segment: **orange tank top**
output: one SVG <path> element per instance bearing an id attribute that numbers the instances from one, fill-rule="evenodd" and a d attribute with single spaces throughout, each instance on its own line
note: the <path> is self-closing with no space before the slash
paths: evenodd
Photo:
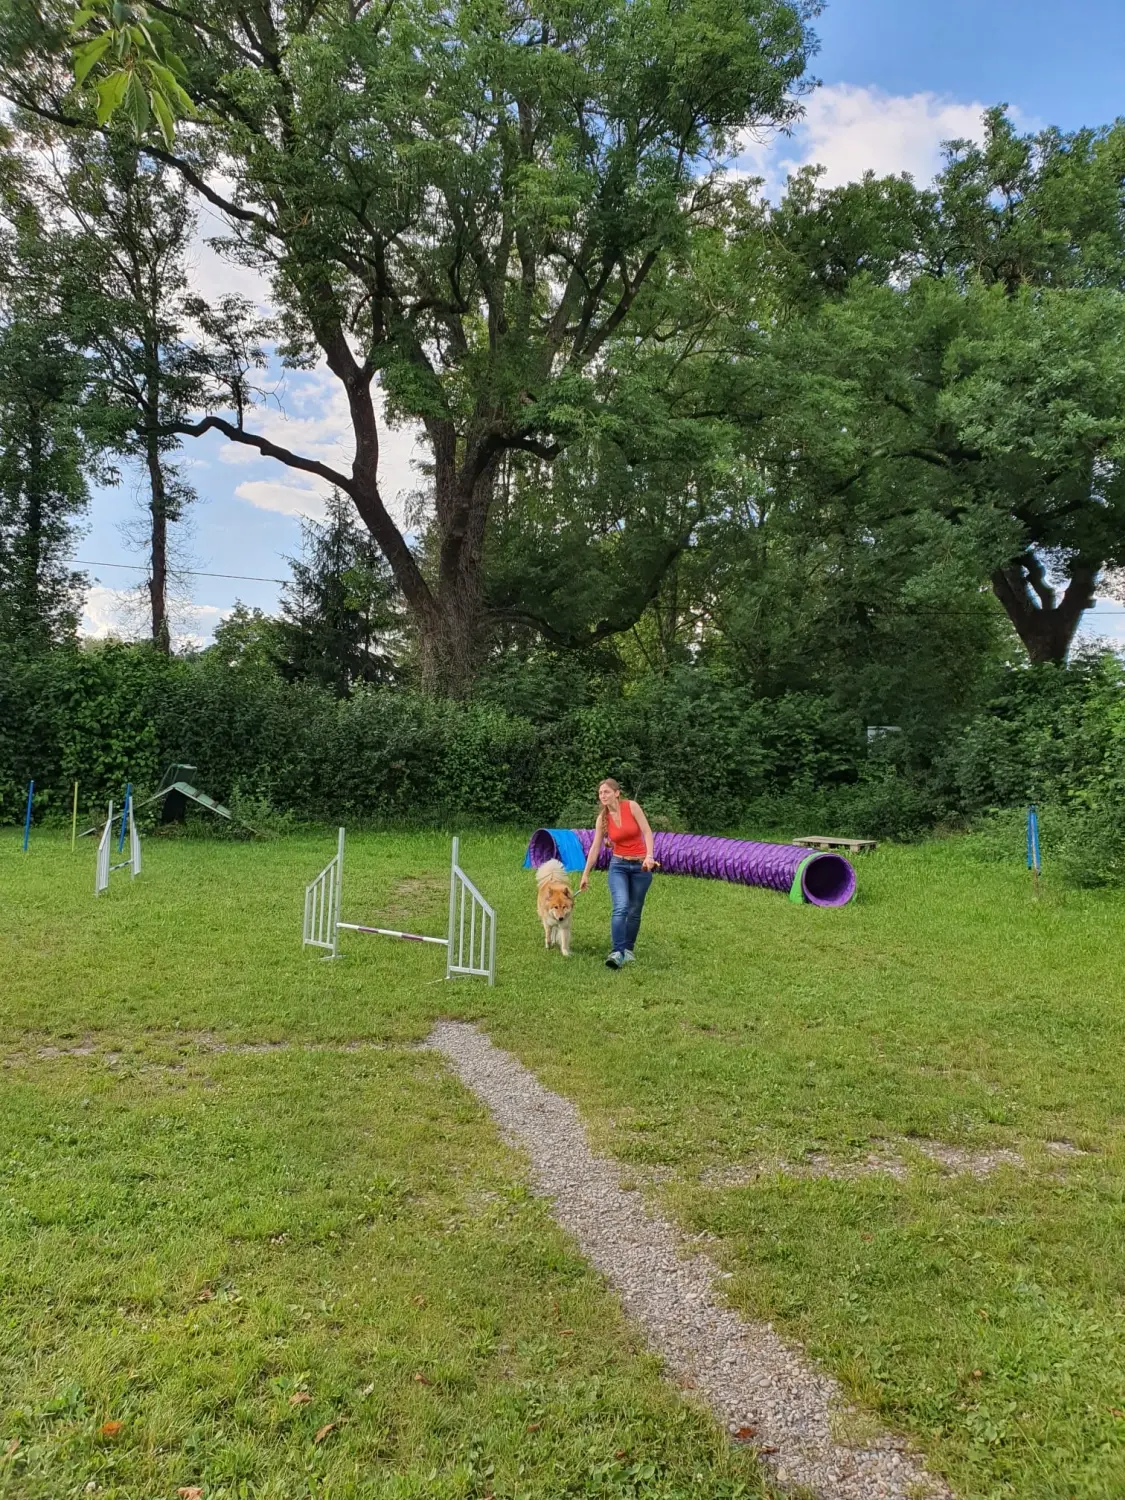
<path id="1" fill-rule="evenodd" d="M 619 857 L 629 859 L 644 859 L 646 852 L 644 837 L 634 814 L 631 802 L 622 799 L 619 805 L 619 819 L 615 822 L 607 811 L 605 817 L 606 834 L 613 854 Z"/>

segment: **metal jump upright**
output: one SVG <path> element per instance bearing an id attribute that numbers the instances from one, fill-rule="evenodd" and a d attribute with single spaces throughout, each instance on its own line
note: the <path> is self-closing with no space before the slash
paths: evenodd
<path id="1" fill-rule="evenodd" d="M 122 828 L 127 830 L 129 842 L 129 859 L 111 864 L 112 852 L 114 813 L 112 800 L 109 805 L 107 819 L 98 845 L 96 865 L 95 894 L 99 895 L 108 887 L 111 874 L 119 869 L 129 869 L 133 878 L 141 873 L 141 846 L 135 823 L 132 796 L 127 796 L 126 804 L 122 817 Z"/>
<path id="2" fill-rule="evenodd" d="M 491 986 L 495 979 L 496 914 L 459 865 L 459 839 L 453 838 L 452 847 L 447 937 L 435 937 L 341 920 L 345 829 L 339 828 L 336 856 L 306 888 L 303 929 L 303 945 L 324 948 L 328 958 L 339 957 L 339 932 L 354 931 L 445 947 L 447 956 L 446 979 L 462 976 L 486 978 Z"/>

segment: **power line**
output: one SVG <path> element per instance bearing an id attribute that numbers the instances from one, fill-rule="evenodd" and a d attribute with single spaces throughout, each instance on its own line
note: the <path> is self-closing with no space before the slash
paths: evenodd
<path id="1" fill-rule="evenodd" d="M 239 581 L 267 582 L 285 586 L 293 581 L 253 575 L 237 575 L 208 571 L 173 568 L 168 571 L 186 576 L 194 576 Z M 967 612 L 955 606 L 919 606 L 912 610 L 902 609 L 894 611 L 880 610 L 882 616 L 896 615 L 906 617 L 929 613 L 948 615 Z M 147 565 L 112 563 L 76 559 L 74 565 L 93 568 L 106 568 L 147 572 Z M 1125 609 L 1095 611 L 1095 619 L 1103 619 L 1109 616 L 1125 615 Z"/>
<path id="2" fill-rule="evenodd" d="M 176 568 L 171 568 L 169 572 L 182 574 L 186 576 L 197 576 L 238 581 L 249 581 L 268 582 L 283 585 L 291 581 L 252 575 L 241 575 Z M 76 565 L 93 568 L 107 568 L 148 572 L 148 565 L 134 565 L 104 562 L 94 562 L 86 560 L 75 559 Z"/>

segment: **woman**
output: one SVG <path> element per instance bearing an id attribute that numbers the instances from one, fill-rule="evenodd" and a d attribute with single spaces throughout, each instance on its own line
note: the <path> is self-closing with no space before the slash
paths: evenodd
<path id="1" fill-rule="evenodd" d="M 643 810 L 637 802 L 622 798 L 618 782 L 608 777 L 598 786 L 599 807 L 593 840 L 580 881 L 579 891 L 587 890 L 590 872 L 596 864 L 604 842 L 608 842 L 611 850 L 608 878 L 612 904 L 611 931 L 611 951 L 605 961 L 608 968 L 617 969 L 632 961 L 644 903 L 655 865 L 653 833 Z"/>

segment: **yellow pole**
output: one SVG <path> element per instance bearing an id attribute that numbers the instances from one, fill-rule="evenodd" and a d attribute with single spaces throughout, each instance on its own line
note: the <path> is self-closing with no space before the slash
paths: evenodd
<path id="1" fill-rule="evenodd" d="M 78 805 L 78 799 L 79 783 L 75 780 L 73 795 L 72 824 L 72 853 L 76 847 L 76 832 Z"/>

